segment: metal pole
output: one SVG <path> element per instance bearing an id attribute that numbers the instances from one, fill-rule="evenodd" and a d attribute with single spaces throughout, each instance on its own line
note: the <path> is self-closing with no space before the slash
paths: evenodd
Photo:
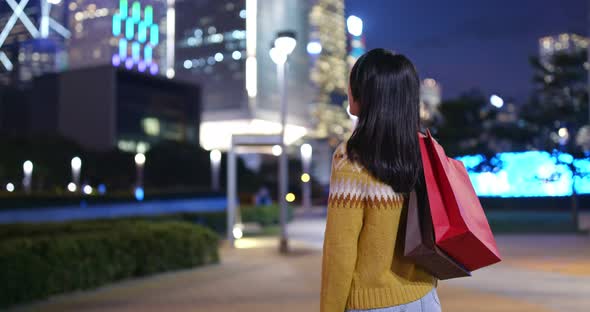
<path id="1" fill-rule="evenodd" d="M 136 164 L 136 169 L 137 177 L 136 186 L 138 187 L 142 187 L 143 181 L 143 165 L 139 164 Z"/>
<path id="2" fill-rule="evenodd" d="M 215 191 L 219 191 L 220 185 L 219 180 L 220 176 L 220 162 L 213 160 L 211 162 L 211 172 L 212 190 Z"/>
<path id="3" fill-rule="evenodd" d="M 287 94 L 286 63 L 277 64 L 277 72 L 279 88 L 281 100 L 281 144 L 282 152 L 279 158 L 279 192 L 280 214 L 280 223 L 281 233 L 279 250 L 282 254 L 288 252 L 287 221 L 287 206 L 286 197 L 288 185 L 288 157 L 285 142 L 285 133 L 287 114 Z"/>
<path id="4" fill-rule="evenodd" d="M 235 221 L 237 198 L 237 183 L 236 160 L 236 154 L 235 149 L 232 137 L 232 144 L 230 147 L 228 154 L 227 177 L 227 237 L 230 247 L 235 247 L 235 241 L 233 231 L 235 225 Z"/>
<path id="5" fill-rule="evenodd" d="M 73 181 L 73 182 L 76 186 L 76 190 L 78 191 L 81 189 L 80 184 L 80 169 L 72 169 Z"/>
<path id="6" fill-rule="evenodd" d="M 304 182 L 303 181 L 302 189 L 303 201 L 303 205 L 304 211 L 305 211 L 311 214 L 312 207 L 311 206 L 311 180 L 308 181 Z M 302 160 L 303 168 L 303 173 L 307 174 L 311 176 L 310 169 L 311 162 L 311 158 L 306 156 L 303 156 Z"/>

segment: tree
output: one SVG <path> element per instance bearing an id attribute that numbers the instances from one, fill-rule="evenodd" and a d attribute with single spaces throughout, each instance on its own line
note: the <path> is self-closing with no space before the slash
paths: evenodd
<path id="1" fill-rule="evenodd" d="M 541 59 L 537 57 L 531 57 L 530 62 L 534 71 L 533 81 L 536 88 L 535 92 L 530 101 L 524 107 L 522 116 L 525 121 L 534 125 L 538 130 L 534 140 L 537 148 L 550 151 L 556 147 L 561 147 L 562 150 L 574 152 L 576 141 L 569 138 L 575 138 L 576 132 L 583 126 L 588 123 L 588 107 L 587 72 L 585 65 L 587 58 L 586 50 L 577 52 L 557 53 L 545 59 Z M 567 131 L 562 130 L 559 134 L 561 128 L 567 129 Z"/>
<path id="2" fill-rule="evenodd" d="M 436 135 L 439 141 L 445 148 L 448 155 L 455 156 L 469 154 L 489 154 L 490 152 L 486 142 L 488 135 L 488 130 L 491 125 L 490 122 L 495 116 L 496 112 L 489 107 L 486 97 L 479 90 L 471 90 L 455 99 L 443 101 L 440 107 L 440 112 L 444 121 L 437 131 Z"/>
<path id="3" fill-rule="evenodd" d="M 583 126 L 588 123 L 589 118 L 587 80 L 587 50 L 581 50 L 576 52 L 557 53 L 545 59 L 540 59 L 536 57 L 531 57 L 531 64 L 535 72 L 533 80 L 537 89 L 523 116 L 528 121 L 535 124 L 539 130 L 535 140 L 539 149 L 554 150 L 556 146 L 562 152 L 567 152 L 580 155 L 580 150 L 576 145 L 587 148 L 587 128 Z M 574 182 L 572 186 L 571 206 L 573 222 L 577 229 L 578 223 L 578 202 L 575 185 L 575 177 L 584 177 L 587 173 L 581 172 L 570 162 L 563 162 L 558 155 L 554 152 L 556 164 L 566 164 L 573 173 Z"/>

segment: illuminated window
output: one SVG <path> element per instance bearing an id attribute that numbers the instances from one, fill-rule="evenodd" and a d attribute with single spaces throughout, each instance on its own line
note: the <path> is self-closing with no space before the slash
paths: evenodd
<path id="1" fill-rule="evenodd" d="M 214 34 L 208 37 L 208 41 L 211 43 L 219 43 L 223 42 L 224 38 L 225 37 L 221 34 Z"/>
<path id="2" fill-rule="evenodd" d="M 159 136 L 160 134 L 160 121 L 156 118 L 144 118 L 142 122 L 142 124 L 144 131 L 147 135 L 154 136 Z"/>

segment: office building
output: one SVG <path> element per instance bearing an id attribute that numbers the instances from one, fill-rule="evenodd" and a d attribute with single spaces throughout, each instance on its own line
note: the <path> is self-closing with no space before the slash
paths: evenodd
<path id="1" fill-rule="evenodd" d="M 421 82 L 420 93 L 420 116 L 422 120 L 425 125 L 429 126 L 435 123 L 441 119 L 440 113 L 438 109 L 441 103 L 442 89 L 439 83 L 435 80 L 431 78 L 426 78 Z"/>
<path id="2" fill-rule="evenodd" d="M 590 42 L 588 38 L 580 35 L 567 33 L 563 33 L 555 36 L 547 36 L 539 39 L 539 57 L 542 64 L 548 64 L 551 57 L 558 53 L 572 54 L 581 52 L 587 49 Z"/>
<path id="3" fill-rule="evenodd" d="M 78 0 L 73 0 L 68 4 L 69 16 L 69 25 L 72 32 L 72 36 L 68 43 L 69 69 L 75 69 L 99 66 L 109 64 L 129 70 L 148 73 L 154 75 L 165 74 L 170 78 L 174 77 L 174 39 L 175 21 L 174 0 Z"/>
<path id="4" fill-rule="evenodd" d="M 311 124 L 309 117 L 312 108 L 313 94 L 310 83 L 310 60 L 306 49 L 309 35 L 309 1 L 289 0 L 266 1 L 262 0 L 240 0 L 224 1 L 211 0 L 207 1 L 185 1 L 176 3 L 177 21 L 176 73 L 179 79 L 202 84 L 204 107 L 200 141 L 205 149 L 228 149 L 232 134 L 277 134 L 281 131 L 280 118 L 280 99 L 277 82 L 277 70 L 269 55 L 269 51 L 277 33 L 284 30 L 293 30 L 297 37 L 297 45 L 289 60 L 289 68 L 287 74 L 288 117 L 286 131 L 286 142 L 291 143 L 306 135 Z"/>
<path id="5" fill-rule="evenodd" d="M 347 57 L 347 61 L 349 65 L 349 69 L 351 69 L 359 58 L 366 52 L 366 48 L 365 37 L 363 31 L 363 21 L 359 17 L 352 15 L 347 18 L 347 26 L 349 42 L 349 52 Z"/>
<path id="6" fill-rule="evenodd" d="M 198 127 L 200 120 L 200 96 L 198 87 L 181 83 L 161 76 L 152 76 L 108 65 L 67 71 L 61 73 L 42 76 L 34 80 L 30 100 L 31 105 L 30 116 L 31 133 L 56 134 L 73 140 L 86 148 L 97 150 L 109 150 L 117 147 L 121 150 L 132 152 L 144 152 L 157 143 L 163 141 L 174 141 L 198 144 Z"/>
<path id="7" fill-rule="evenodd" d="M 66 15 L 65 2 L 57 0 L 33 0 L 29 1 L 1 1 L 0 6 L 0 83 L 5 85 L 27 83 L 35 77 L 47 73 L 54 72 L 64 69 L 67 65 L 67 57 L 64 46 L 66 40 L 71 35 L 64 25 Z"/>

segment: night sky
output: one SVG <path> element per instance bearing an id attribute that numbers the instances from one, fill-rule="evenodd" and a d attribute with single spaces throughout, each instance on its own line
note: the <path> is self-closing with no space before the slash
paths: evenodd
<path id="1" fill-rule="evenodd" d="M 583 35 L 587 35 L 587 0 L 581 0 L 392 0 L 346 0 L 347 15 L 357 15 L 365 21 L 365 32 L 368 49 L 382 47 L 402 53 L 414 61 L 422 78 L 431 77 L 442 83 L 444 98 L 454 97 L 465 91 L 475 87 L 480 89 L 487 94 L 497 93 L 506 98 L 512 98 L 519 102 L 526 101 L 532 91 L 532 71 L 528 61 L 529 56 L 538 54 L 538 39 L 543 36 L 567 32 L 573 32 Z"/>

